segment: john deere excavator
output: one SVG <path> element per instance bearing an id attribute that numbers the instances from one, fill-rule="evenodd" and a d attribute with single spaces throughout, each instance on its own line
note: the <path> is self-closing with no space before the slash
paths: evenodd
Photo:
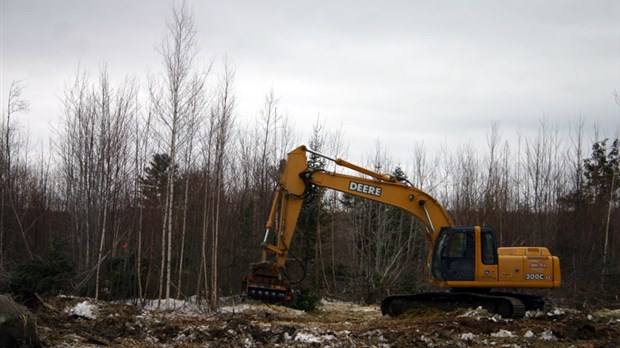
<path id="1" fill-rule="evenodd" d="M 545 304 L 543 297 L 517 292 L 491 291 L 495 289 L 546 289 L 559 288 L 561 280 L 559 257 L 551 255 L 547 247 L 497 247 L 494 230 L 488 227 L 474 226 L 454 226 L 447 212 L 434 198 L 410 184 L 406 179 L 378 173 L 358 166 L 341 159 L 334 159 L 301 146 L 289 153 L 282 175 L 277 186 L 260 251 L 260 261 L 252 265 L 252 273 L 242 280 L 242 293 L 249 298 L 273 302 L 283 302 L 291 299 L 291 289 L 285 270 L 288 255 L 303 201 L 312 193 L 314 187 L 323 187 L 394 206 L 403 209 L 416 217 L 426 225 L 429 248 L 427 263 L 431 280 L 436 286 L 450 290 L 424 293 L 389 296 L 382 300 L 381 309 L 384 315 L 396 316 L 418 307 L 435 307 L 446 310 L 467 307 L 482 307 L 503 317 L 522 318 L 526 310 L 543 308 Z M 354 176 L 322 170 L 309 170 L 307 163 L 307 153 L 313 153 L 360 174 Z M 276 233 L 277 244 L 268 243 L 270 233 Z M 278 216 L 277 229 L 273 231 L 276 216 Z"/>

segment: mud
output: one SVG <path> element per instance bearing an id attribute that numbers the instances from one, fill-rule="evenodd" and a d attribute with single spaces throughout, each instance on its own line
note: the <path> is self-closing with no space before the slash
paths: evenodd
<path id="1" fill-rule="evenodd" d="M 305 347 L 575 347 L 620 347 L 620 310 L 603 310 L 581 311 L 560 308 L 550 312 L 528 313 L 528 317 L 518 320 L 502 319 L 479 309 L 475 310 L 446 313 L 431 309 L 417 311 L 397 318 L 383 317 L 378 307 L 335 301 L 323 301 L 320 311 L 306 313 L 279 306 L 270 306 L 259 303 L 245 303 L 241 305 L 222 307 L 216 313 L 210 313 L 198 306 L 188 305 L 167 311 L 156 307 L 94 301 L 90 299 L 62 298 L 51 298 L 36 314 L 38 321 L 38 331 L 44 345 L 48 347 Z M 80 303 L 89 303 L 96 313 L 90 316 L 71 309 Z"/>

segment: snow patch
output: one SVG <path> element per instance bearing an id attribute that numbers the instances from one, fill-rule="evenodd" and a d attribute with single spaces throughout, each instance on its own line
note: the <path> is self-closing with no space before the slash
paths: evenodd
<path id="1" fill-rule="evenodd" d="M 494 322 L 498 322 L 502 319 L 500 315 L 499 314 L 495 314 L 491 315 L 488 311 L 480 306 L 475 309 L 468 310 L 468 311 L 458 317 L 473 318 L 479 320 L 483 318 L 490 320 Z"/>
<path id="2" fill-rule="evenodd" d="M 244 303 L 235 305 L 220 307 L 218 310 L 219 313 L 242 313 L 254 311 L 259 311 L 267 313 L 278 314 L 285 314 L 291 316 L 302 316 L 305 312 L 301 310 L 297 310 L 279 305 L 269 305 L 262 303 L 258 304 L 252 303 Z"/>
<path id="3" fill-rule="evenodd" d="M 562 309 L 558 308 L 555 308 L 555 309 L 547 313 L 547 316 L 551 317 L 556 316 L 558 316 L 566 314 L 566 311 Z"/>
<path id="4" fill-rule="evenodd" d="M 503 318 L 498 314 L 494 314 L 494 315 L 488 318 L 490 320 L 494 322 L 498 322 Z"/>
<path id="5" fill-rule="evenodd" d="M 502 329 L 499 330 L 499 331 L 495 333 L 491 333 L 492 338 L 493 337 L 504 338 L 515 337 L 515 335 L 510 331 Z"/>
<path id="6" fill-rule="evenodd" d="M 362 305 L 350 302 L 346 302 L 332 299 L 327 299 L 323 298 L 320 302 L 321 309 L 326 310 L 335 310 L 355 312 L 375 312 L 379 310 L 378 305 Z"/>
<path id="7" fill-rule="evenodd" d="M 334 340 L 335 338 L 333 335 L 329 334 L 320 336 L 313 333 L 305 332 L 297 332 L 294 336 L 294 341 L 297 341 L 303 343 L 311 343 L 309 344 L 317 343 L 319 344 L 328 341 Z"/>
<path id="8" fill-rule="evenodd" d="M 77 304 L 73 307 L 65 310 L 70 316 L 76 316 L 92 320 L 98 319 L 97 318 L 98 309 L 96 305 L 91 303 L 87 301 L 84 301 Z"/>
<path id="9" fill-rule="evenodd" d="M 250 304 L 241 304 L 237 305 L 220 307 L 219 312 L 222 313 L 240 313 L 249 311 L 256 307 Z"/>
<path id="10" fill-rule="evenodd" d="M 159 341 L 156 337 L 149 336 L 145 338 L 145 342 L 146 341 L 152 344 L 156 344 L 160 342 Z"/>
<path id="11" fill-rule="evenodd" d="M 493 341 L 489 341 L 485 339 L 484 340 L 480 342 L 483 346 L 495 346 L 497 343 Z"/>
<path id="12" fill-rule="evenodd" d="M 153 311 L 173 311 L 178 313 L 189 314 L 203 313 L 204 311 L 201 306 L 194 302 L 174 299 L 170 299 L 153 300 L 149 300 L 144 303 L 144 308 Z"/>
<path id="13" fill-rule="evenodd" d="M 607 309 L 603 309 L 592 313 L 593 314 L 588 314 L 588 319 L 597 322 L 605 320 L 607 320 L 609 325 L 610 324 L 620 323 L 620 309 L 613 310 Z"/>
<path id="14" fill-rule="evenodd" d="M 542 311 L 538 309 L 537 310 L 527 311 L 526 310 L 525 317 L 528 318 L 535 318 L 540 317 L 545 315 L 546 314 Z"/>
<path id="15" fill-rule="evenodd" d="M 186 333 L 180 333 L 174 338 L 173 339 L 174 341 L 179 342 L 183 342 L 189 340 L 193 340 L 195 339 L 195 335 L 192 334 L 188 335 L 184 334 Z"/>
<path id="16" fill-rule="evenodd" d="M 250 348 L 255 346 L 255 344 L 251 339 L 246 337 L 243 342 L 243 347 L 246 348 Z"/>
<path id="17" fill-rule="evenodd" d="M 435 347 L 435 345 L 432 339 L 423 335 L 420 338 L 420 340 L 427 344 L 428 347 Z"/>
<path id="18" fill-rule="evenodd" d="M 553 334 L 552 331 L 547 329 L 546 331 L 545 329 L 541 335 L 540 339 L 547 341 L 554 340 L 556 340 L 556 338 Z"/>
<path id="19" fill-rule="evenodd" d="M 525 338 L 532 338 L 536 335 L 530 330 L 527 330 L 524 335 Z"/>
<path id="20" fill-rule="evenodd" d="M 488 318 L 491 314 L 480 306 L 475 309 L 472 309 L 467 311 L 463 314 L 458 317 L 473 318 L 479 320 L 482 318 Z"/>
<path id="21" fill-rule="evenodd" d="M 476 336 L 472 333 L 464 333 L 460 335 L 460 339 L 464 341 L 473 341 L 475 337 Z"/>

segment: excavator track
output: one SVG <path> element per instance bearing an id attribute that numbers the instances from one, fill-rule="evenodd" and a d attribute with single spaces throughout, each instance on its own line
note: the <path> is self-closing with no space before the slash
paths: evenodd
<path id="1" fill-rule="evenodd" d="M 446 311 L 452 311 L 461 308 L 475 308 L 482 307 L 491 313 L 498 314 L 504 318 L 520 318 L 524 317 L 526 308 L 525 304 L 519 299 L 511 296 L 501 295 L 460 292 L 433 292 L 411 295 L 398 295 L 385 297 L 381 304 L 381 310 L 383 315 L 398 316 L 414 309 L 426 307 L 437 308 Z"/>
<path id="2" fill-rule="evenodd" d="M 529 294 L 518 293 L 504 292 L 492 292 L 491 294 L 494 296 L 505 296 L 515 298 L 521 301 L 524 305 L 526 311 L 535 310 L 550 310 L 550 300 L 545 298 L 541 296 Z"/>

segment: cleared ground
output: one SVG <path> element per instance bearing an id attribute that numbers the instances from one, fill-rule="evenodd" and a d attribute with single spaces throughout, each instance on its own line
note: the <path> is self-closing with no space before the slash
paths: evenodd
<path id="1" fill-rule="evenodd" d="M 46 300 L 46 306 L 35 313 L 38 319 L 38 331 L 45 345 L 51 347 L 248 347 L 519 347 L 620 347 L 620 310 L 603 310 L 581 311 L 559 308 L 549 312 L 528 312 L 528 317 L 517 320 L 506 320 L 479 310 L 444 313 L 434 310 L 423 310 L 397 318 L 383 317 L 377 306 L 365 306 L 339 301 L 323 301 L 320 310 L 314 313 L 306 313 L 279 306 L 270 306 L 260 303 L 245 303 L 220 307 L 219 313 L 206 313 L 191 303 L 173 301 L 170 306 L 175 308 L 168 311 L 163 310 L 164 304 L 150 303 L 145 307 L 119 303 L 97 302 L 90 299 L 58 297 Z"/>

